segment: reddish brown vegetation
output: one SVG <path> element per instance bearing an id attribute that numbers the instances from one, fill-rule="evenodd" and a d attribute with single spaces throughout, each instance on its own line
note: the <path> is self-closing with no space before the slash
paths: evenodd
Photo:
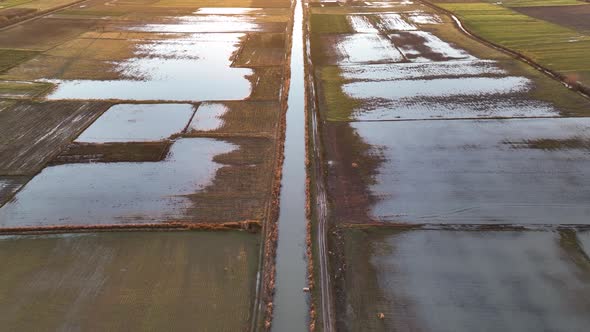
<path id="1" fill-rule="evenodd" d="M 199 223 L 170 221 L 165 223 L 114 224 L 94 225 L 65 225 L 20 227 L 8 228 L 0 228 L 0 233 L 5 234 L 38 233 L 47 233 L 97 231 L 143 230 L 233 230 L 244 230 L 253 232 L 257 232 L 261 227 L 261 222 L 258 220 L 244 220 L 246 221 L 218 223 L 217 224 L 205 223 Z"/>

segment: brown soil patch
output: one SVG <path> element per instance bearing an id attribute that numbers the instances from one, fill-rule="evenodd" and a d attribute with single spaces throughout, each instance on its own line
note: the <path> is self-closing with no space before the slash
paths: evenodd
<path id="1" fill-rule="evenodd" d="M 282 82 L 284 75 L 284 70 L 282 66 L 280 67 L 259 67 L 253 69 L 254 73 L 248 77 L 252 84 L 252 91 L 248 99 L 251 101 L 278 101 L 280 96 L 281 86 L 280 82 Z"/>
<path id="2" fill-rule="evenodd" d="M 590 140 L 586 138 L 580 137 L 573 137 L 575 138 L 561 139 L 545 139 L 529 140 L 522 142 L 504 142 L 510 145 L 514 148 L 525 148 L 547 150 L 568 150 L 575 149 L 586 150 L 590 150 Z"/>
<path id="3" fill-rule="evenodd" d="M 81 132 L 104 112 L 111 104 L 103 102 L 50 102 L 38 103 L 22 102 L 0 112 L 0 169 L 0 175 L 32 175 L 39 171 L 42 167 L 65 147 Z"/>
<path id="4" fill-rule="evenodd" d="M 29 15 L 30 14 L 34 13 L 38 10 L 31 8 L 6 8 L 8 9 L 4 9 L 0 10 L 0 26 L 10 22 L 20 17 Z"/>
<path id="5" fill-rule="evenodd" d="M 410 60 L 418 58 L 425 58 L 434 61 L 446 61 L 454 59 L 452 58 L 446 57 L 443 55 L 434 51 L 430 48 L 425 45 L 427 41 L 424 37 L 414 34 L 410 32 L 405 32 L 401 31 L 390 35 L 390 38 L 395 45 L 402 49 L 411 49 L 417 51 L 410 53 L 401 51 L 407 59 Z"/>
<path id="6" fill-rule="evenodd" d="M 59 57 L 42 54 L 33 59 L 11 69 L 6 72 L 2 77 L 6 79 L 23 80 L 34 80 L 51 78 L 52 79 L 67 79 L 71 80 L 82 79 L 111 80 L 119 79 L 121 76 L 115 69 L 113 62 L 98 60 L 91 60 L 72 57 Z"/>
<path id="7" fill-rule="evenodd" d="M 249 34 L 243 43 L 238 55 L 233 62 L 233 67 L 248 67 L 271 66 L 279 66 L 284 64 L 286 48 L 285 47 L 285 33 L 258 33 L 256 34 Z"/>
<path id="8" fill-rule="evenodd" d="M 13 67 L 34 57 L 39 54 L 39 52 L 33 51 L 22 50 L 4 49 L 0 49 L 0 73 L 1 73 Z"/>
<path id="9" fill-rule="evenodd" d="M 90 29 L 98 24 L 96 20 L 59 19 L 49 18 L 43 18 L 17 25 L 5 30 L 0 33 L 0 48 L 10 48 L 40 50 L 46 50 L 73 38 Z"/>
<path id="10" fill-rule="evenodd" d="M 187 197 L 194 203 L 192 208 L 187 209 L 186 213 L 193 221 L 209 223 L 228 222 L 247 220 L 265 220 L 267 201 L 270 197 L 272 177 L 271 178 L 274 155 L 274 142 L 268 139 L 258 138 L 242 138 L 238 139 L 232 138 L 223 141 L 239 145 L 240 148 L 229 153 L 216 156 L 214 161 L 223 165 L 216 173 L 213 183 L 200 192 Z"/>
<path id="11" fill-rule="evenodd" d="M 368 187 L 374 173 L 381 161 L 376 156 L 368 154 L 369 146 L 363 142 L 359 135 L 355 133 L 347 122 L 326 122 L 324 135 L 328 164 L 328 194 L 331 206 L 332 220 L 337 223 L 365 223 L 370 221 L 367 211 L 375 200 L 369 192 Z"/>
<path id="12" fill-rule="evenodd" d="M 101 162 L 155 162 L 164 160 L 169 150 L 171 144 L 170 141 L 162 141 L 158 142 L 139 142 L 117 143 L 102 143 L 98 144 L 88 143 L 71 143 L 61 154 L 51 161 L 51 165 L 59 164 Z"/>
<path id="13" fill-rule="evenodd" d="M 553 23 L 574 29 L 580 31 L 590 31 L 590 5 L 578 5 L 576 6 L 550 6 L 528 7 L 516 7 L 511 9 L 526 15 Z"/>
<path id="14" fill-rule="evenodd" d="M 133 57 L 135 49 L 139 43 L 147 42 L 142 37 L 149 37 L 144 34 L 128 35 L 124 35 L 123 38 L 110 38 L 108 33 L 103 34 L 95 33 L 87 33 L 77 38 L 56 47 L 43 54 L 59 57 L 74 58 L 81 58 L 89 60 L 120 61 Z"/>
<path id="15" fill-rule="evenodd" d="M 280 109 L 279 103 L 275 102 L 264 102 L 229 101 L 219 103 L 228 108 L 227 112 L 221 117 L 223 123 L 220 128 L 208 131 L 199 131 L 189 127 L 187 133 L 182 136 L 196 137 L 194 136 L 216 137 L 247 136 L 260 137 L 267 137 L 274 138 L 276 134 Z M 200 110 L 197 108 L 197 115 Z"/>
<path id="16" fill-rule="evenodd" d="M 10 200 L 14 195 L 30 178 L 23 176 L 0 176 L 0 207 Z"/>

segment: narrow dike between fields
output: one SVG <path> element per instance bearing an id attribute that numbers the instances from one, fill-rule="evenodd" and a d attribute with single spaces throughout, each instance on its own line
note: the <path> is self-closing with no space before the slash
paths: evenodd
<path id="1" fill-rule="evenodd" d="M 272 326 L 273 331 L 304 331 L 308 329 L 308 296 L 304 289 L 307 285 L 306 232 L 306 205 L 305 128 L 305 97 L 303 39 L 303 14 L 301 0 L 295 0 L 294 21 L 292 36 L 291 57 L 290 67 L 291 73 L 286 120 L 285 148 L 280 199 L 280 212 L 278 222 L 278 243 L 276 259 L 276 280 Z"/>

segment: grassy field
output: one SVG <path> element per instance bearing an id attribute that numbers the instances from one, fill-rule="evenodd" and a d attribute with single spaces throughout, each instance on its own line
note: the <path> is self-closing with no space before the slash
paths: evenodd
<path id="1" fill-rule="evenodd" d="M 463 22 L 468 29 L 485 39 L 520 53 L 532 59 L 542 65 L 567 77 L 572 81 L 578 81 L 587 86 L 590 86 L 590 64 L 587 60 L 590 49 L 590 36 L 581 34 L 577 31 L 521 14 L 503 6 L 487 3 L 436 3 L 440 6 L 456 14 Z"/>
<path id="2" fill-rule="evenodd" d="M 322 98 L 321 99 L 322 106 L 326 113 L 327 119 L 331 121 L 345 121 L 349 120 L 353 110 L 361 104 L 361 101 L 352 98 L 342 91 L 342 86 L 344 82 L 343 78 L 341 77 L 340 68 L 336 66 L 327 66 L 321 68 L 319 75 L 323 83 L 319 89 L 319 94 Z"/>
<path id="3" fill-rule="evenodd" d="M 255 286 L 258 257 L 258 236 L 239 232 L 167 232 L 163 233 L 143 232 L 129 233 L 112 233 L 0 237 L 0 258 L 5 263 L 0 278 L 0 323 L 5 330 L 20 331 L 80 330 L 91 331 L 160 331 L 164 330 L 187 331 L 243 331 L 249 328 Z"/>
<path id="4" fill-rule="evenodd" d="M 312 14 L 310 19 L 311 21 L 311 30 L 314 34 L 327 33 L 351 33 L 353 32 L 352 28 L 347 20 L 345 15 L 314 14 Z"/>
<path id="5" fill-rule="evenodd" d="M 28 60 L 32 58 L 38 54 L 38 52 L 32 51 L 22 50 L 4 49 L 0 49 L 0 73 L 1 73 L 10 68 Z"/>

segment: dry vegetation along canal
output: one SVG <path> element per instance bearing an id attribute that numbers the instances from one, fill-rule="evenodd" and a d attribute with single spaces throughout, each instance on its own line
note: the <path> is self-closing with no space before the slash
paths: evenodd
<path id="1" fill-rule="evenodd" d="M 0 282 L 0 323 L 9 330 L 162 330 L 238 331 L 371 330 L 524 330 L 583 331 L 590 323 L 590 235 L 590 139 L 590 100 L 523 62 L 460 31 L 451 15 L 430 3 L 415 1 L 326 2 L 277 0 L 91 0 L 5 1 L 0 1 L 0 227 L 0 255 L 6 263 Z M 560 16 L 532 6 L 525 0 L 510 0 L 506 5 L 468 4 L 445 1 L 439 5 L 458 14 L 471 28 L 496 38 L 506 31 L 487 30 L 484 16 L 510 12 L 517 25 L 526 15 L 564 26 L 559 28 L 535 21 L 540 30 L 557 29 L 562 35 L 581 34 L 573 43 L 577 51 L 585 46 L 587 26 L 576 19 L 565 25 L 562 15 L 576 16 L 570 8 L 559 7 Z M 568 66 L 558 57 L 551 68 L 584 79 L 589 68 L 570 53 Z M 510 39 L 508 46 L 539 56 L 542 65 L 556 56 L 552 51 Z"/>

